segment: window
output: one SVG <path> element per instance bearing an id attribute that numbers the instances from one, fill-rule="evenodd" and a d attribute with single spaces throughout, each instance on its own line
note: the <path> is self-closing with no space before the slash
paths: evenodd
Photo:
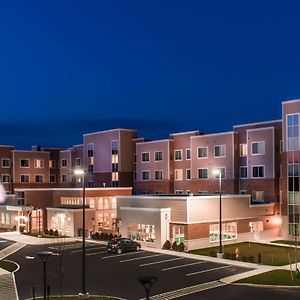
<path id="1" fill-rule="evenodd" d="M 142 171 L 142 180 L 149 180 L 150 178 L 150 172 L 148 171 Z"/>
<path id="2" fill-rule="evenodd" d="M 246 166 L 242 166 L 241 168 L 240 166 L 240 178 L 247 178 L 247 167 Z"/>
<path id="3" fill-rule="evenodd" d="M 10 181 L 10 175 L 8 174 L 2 174 L 2 183 L 9 183 Z"/>
<path id="4" fill-rule="evenodd" d="M 118 172 L 112 172 L 112 181 L 118 181 Z"/>
<path id="5" fill-rule="evenodd" d="M 89 173 L 93 173 L 94 167 L 93 169 L 93 165 L 88 165 L 88 171 Z"/>
<path id="6" fill-rule="evenodd" d="M 61 166 L 63 167 L 67 167 L 67 160 L 66 159 L 62 159 L 61 162 Z"/>
<path id="7" fill-rule="evenodd" d="M 162 161 L 163 160 L 162 151 L 156 151 L 155 154 L 155 161 Z"/>
<path id="8" fill-rule="evenodd" d="M 38 183 L 43 183 L 44 179 L 44 176 L 42 175 L 35 175 L 35 182 Z"/>
<path id="9" fill-rule="evenodd" d="M 226 155 L 226 145 L 216 145 L 218 146 L 214 146 L 214 157 L 225 157 Z"/>
<path id="10" fill-rule="evenodd" d="M 29 181 L 29 175 L 25 175 L 24 174 L 20 175 L 20 181 L 23 183 L 28 183 Z"/>
<path id="11" fill-rule="evenodd" d="M 287 115 L 287 147 L 289 151 L 298 150 L 299 150 L 299 114 L 290 114 L 292 115 Z"/>
<path id="12" fill-rule="evenodd" d="M 75 161 L 75 167 L 78 167 L 76 168 L 81 167 L 81 158 L 76 158 Z"/>
<path id="13" fill-rule="evenodd" d="M 247 156 L 248 149 L 247 148 L 247 144 L 240 144 L 240 156 Z"/>
<path id="14" fill-rule="evenodd" d="M 175 161 L 178 161 L 183 159 L 182 156 L 182 150 L 176 150 L 174 151 Z"/>
<path id="15" fill-rule="evenodd" d="M 229 222 L 225 223 L 222 223 L 222 239 L 223 241 L 237 239 L 237 222 Z M 218 242 L 220 238 L 220 228 L 219 224 L 210 224 L 209 227 L 209 236 L 210 242 Z"/>
<path id="16" fill-rule="evenodd" d="M 37 168 L 44 168 L 44 160 L 40 159 L 35 159 L 34 162 L 34 167 Z"/>
<path id="17" fill-rule="evenodd" d="M 1 161 L 2 168 L 9 168 L 10 166 L 10 159 L 3 158 Z"/>
<path id="18" fill-rule="evenodd" d="M 65 175 L 61 175 L 61 182 L 67 182 L 67 175 L 63 174 Z"/>
<path id="19" fill-rule="evenodd" d="M 54 160 L 50 160 L 49 163 L 49 168 L 53 168 L 52 169 L 56 168 L 56 161 Z"/>
<path id="20" fill-rule="evenodd" d="M 134 180 L 137 181 L 137 172 L 135 170 L 134 175 Z"/>
<path id="21" fill-rule="evenodd" d="M 163 171 L 161 170 L 156 170 L 155 173 L 155 180 L 162 180 L 163 178 Z"/>
<path id="22" fill-rule="evenodd" d="M 221 174 L 221 178 L 224 179 L 225 179 L 226 169 L 223 167 L 219 168 L 216 169 L 219 170 Z M 215 179 L 219 179 L 219 174 L 215 174 L 214 177 Z"/>
<path id="23" fill-rule="evenodd" d="M 259 141 L 261 142 L 253 142 L 252 145 L 252 155 L 260 155 L 265 154 L 265 142 L 263 141 Z"/>
<path id="24" fill-rule="evenodd" d="M 297 163 L 295 164 L 288 164 L 288 176 L 291 177 L 298 177 L 299 175 L 299 164 Z"/>
<path id="25" fill-rule="evenodd" d="M 208 177 L 208 169 L 206 168 L 199 168 L 198 171 L 198 179 L 207 179 Z"/>
<path id="26" fill-rule="evenodd" d="M 23 168 L 29 168 L 30 165 L 29 160 L 30 159 L 21 159 L 20 162 L 20 167 Z"/>
<path id="27" fill-rule="evenodd" d="M 50 175 L 50 183 L 55 183 L 56 181 L 56 175 L 52 175 L 54 174 Z"/>
<path id="28" fill-rule="evenodd" d="M 19 191 L 21 192 L 17 192 L 17 201 L 18 205 L 24 205 L 25 203 L 25 192 L 23 191 Z"/>
<path id="29" fill-rule="evenodd" d="M 253 191 L 252 194 L 252 202 L 260 202 L 264 201 L 264 191 Z"/>
<path id="30" fill-rule="evenodd" d="M 191 169 L 186 169 L 186 180 L 191 180 Z"/>
<path id="31" fill-rule="evenodd" d="M 264 175 L 265 173 L 264 166 L 253 166 L 252 169 L 252 177 L 255 178 L 262 178 L 266 175 Z"/>
<path id="32" fill-rule="evenodd" d="M 142 152 L 142 162 L 149 162 L 150 160 L 150 153 L 148 152 Z"/>
<path id="33" fill-rule="evenodd" d="M 191 158 L 191 150 L 190 149 L 186 149 L 186 160 L 190 160 Z"/>
<path id="34" fill-rule="evenodd" d="M 111 143 L 112 150 L 112 154 L 118 154 L 118 140 L 112 140 Z"/>
<path id="35" fill-rule="evenodd" d="M 94 155 L 94 144 L 93 143 L 89 143 L 88 145 L 87 143 L 87 156 L 89 157 L 93 157 Z"/>
<path id="36" fill-rule="evenodd" d="M 208 156 L 208 147 L 201 147 L 197 148 L 198 152 L 197 150 L 198 154 L 198 158 L 207 158 Z"/>
<path id="37" fill-rule="evenodd" d="M 175 180 L 183 180 L 183 169 L 175 169 Z"/>
<path id="38" fill-rule="evenodd" d="M 183 190 L 175 190 L 175 194 L 183 194 Z"/>
<path id="39" fill-rule="evenodd" d="M 133 223 L 129 223 L 131 224 L 128 224 L 127 234 L 128 238 L 131 238 L 132 240 L 136 240 L 150 243 L 154 243 L 155 241 L 155 225 L 143 224 Z"/>

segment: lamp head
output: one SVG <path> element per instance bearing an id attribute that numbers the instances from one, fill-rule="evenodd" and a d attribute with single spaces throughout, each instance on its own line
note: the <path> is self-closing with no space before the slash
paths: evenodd
<path id="1" fill-rule="evenodd" d="M 83 169 L 75 169 L 74 172 L 75 175 L 83 175 L 85 173 Z"/>

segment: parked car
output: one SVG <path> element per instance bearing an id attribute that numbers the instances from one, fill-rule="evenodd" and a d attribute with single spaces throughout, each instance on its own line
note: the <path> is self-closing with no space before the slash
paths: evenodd
<path id="1" fill-rule="evenodd" d="M 107 247 L 107 252 L 113 252 L 119 254 L 129 251 L 140 251 L 141 247 L 141 244 L 137 242 L 127 238 L 115 238 L 108 242 Z"/>

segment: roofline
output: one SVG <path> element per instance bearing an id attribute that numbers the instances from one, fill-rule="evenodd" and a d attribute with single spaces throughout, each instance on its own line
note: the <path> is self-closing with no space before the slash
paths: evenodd
<path id="1" fill-rule="evenodd" d="M 291 100 L 287 100 L 282 102 L 282 106 L 283 105 L 291 103 L 300 102 L 300 99 L 295 99 Z"/>
<path id="2" fill-rule="evenodd" d="M 227 132 L 215 133 L 211 134 L 207 134 L 195 136 L 192 136 L 191 139 L 196 138 L 202 138 L 214 136 L 223 135 L 235 134 L 235 132 L 233 131 L 229 131 Z"/>
<path id="3" fill-rule="evenodd" d="M 137 132 L 137 130 L 133 129 L 127 129 L 119 128 L 115 128 L 117 129 L 112 129 L 101 131 L 91 133 L 83 134 L 83 136 L 95 135 L 96 134 L 105 133 L 115 131 L 126 131 Z"/>
<path id="4" fill-rule="evenodd" d="M 15 192 L 22 191 L 65 191 L 82 191 L 82 188 L 17 188 L 13 190 L 17 191 Z M 96 188 L 85 188 L 85 190 L 89 191 L 89 190 L 93 191 L 94 190 L 132 190 L 132 187 L 98 187 Z"/>
<path id="5" fill-rule="evenodd" d="M 12 152 L 22 152 L 37 153 L 45 153 L 50 154 L 50 151 L 45 151 L 31 150 L 12 150 Z"/>
<path id="6" fill-rule="evenodd" d="M 264 121 L 260 122 L 250 123 L 238 125 L 234 125 L 233 128 L 245 127 L 250 126 L 257 125 L 270 124 L 268 123 L 282 122 L 282 119 L 277 119 L 279 120 Z"/>
<path id="7" fill-rule="evenodd" d="M 176 133 L 171 133 L 170 136 L 185 135 L 189 134 L 196 133 L 200 134 L 200 131 L 198 130 L 194 130 L 196 131 L 191 131 Z"/>
<path id="8" fill-rule="evenodd" d="M 142 144 L 146 144 L 147 142 L 147 144 L 151 143 L 166 142 L 175 142 L 171 139 L 164 139 L 162 140 L 148 141 L 141 142 L 137 142 L 136 145 Z"/>

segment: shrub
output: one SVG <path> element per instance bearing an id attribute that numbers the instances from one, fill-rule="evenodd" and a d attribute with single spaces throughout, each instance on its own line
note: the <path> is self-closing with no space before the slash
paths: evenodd
<path id="1" fill-rule="evenodd" d="M 50 229 L 49 231 L 49 235 L 52 236 L 54 235 L 54 233 L 53 229 Z"/>
<path id="2" fill-rule="evenodd" d="M 254 255 L 253 257 L 251 254 L 248 258 L 248 260 L 250 263 L 254 263 L 255 261 Z"/>
<path id="3" fill-rule="evenodd" d="M 108 237 L 109 240 L 112 240 L 113 238 L 113 234 L 111 232 Z"/>
<path id="4" fill-rule="evenodd" d="M 185 246 L 183 242 L 179 242 L 181 243 L 177 246 L 177 251 L 182 252 L 184 252 L 185 248 Z"/>
<path id="5" fill-rule="evenodd" d="M 170 250 L 172 246 L 171 242 L 168 240 L 167 239 L 162 248 L 168 250 Z"/>
<path id="6" fill-rule="evenodd" d="M 54 236 L 57 237 L 59 236 L 59 234 L 58 230 L 55 230 L 54 232 Z"/>
<path id="7" fill-rule="evenodd" d="M 100 239 L 100 235 L 99 232 L 97 232 L 94 234 L 94 238 L 98 240 Z"/>
<path id="8" fill-rule="evenodd" d="M 100 233 L 99 238 L 101 241 L 104 240 L 104 233 L 102 231 L 101 234 Z"/>
<path id="9" fill-rule="evenodd" d="M 217 252 L 215 251 L 210 251 L 209 254 L 209 256 L 213 257 L 217 257 Z"/>
<path id="10" fill-rule="evenodd" d="M 172 245 L 172 250 L 177 251 L 178 245 L 176 241 L 174 241 Z"/>
<path id="11" fill-rule="evenodd" d="M 109 236 L 108 233 L 104 233 L 104 241 L 108 241 Z"/>
<path id="12" fill-rule="evenodd" d="M 48 235 L 49 233 L 48 229 L 45 229 L 44 231 L 45 235 Z"/>

